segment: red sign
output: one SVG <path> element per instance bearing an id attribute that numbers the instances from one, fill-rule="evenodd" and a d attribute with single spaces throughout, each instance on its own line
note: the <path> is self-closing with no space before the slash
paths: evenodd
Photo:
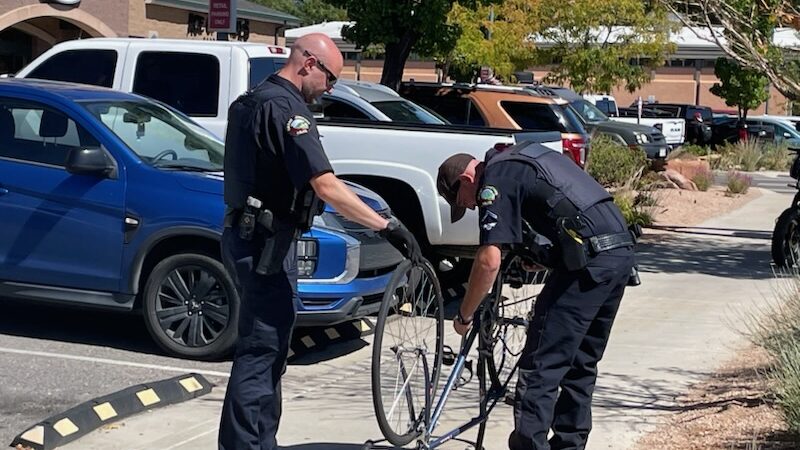
<path id="1" fill-rule="evenodd" d="M 236 32 L 237 10 L 237 0 L 209 0 L 209 10 L 208 31 Z"/>

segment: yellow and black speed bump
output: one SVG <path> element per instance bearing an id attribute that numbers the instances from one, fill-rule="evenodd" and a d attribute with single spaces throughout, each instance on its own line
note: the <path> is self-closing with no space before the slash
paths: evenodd
<path id="1" fill-rule="evenodd" d="M 188 400 L 207 394 L 212 390 L 212 384 L 199 374 L 187 374 L 168 379 L 138 385 L 104 396 L 93 399 L 38 423 L 16 437 L 11 444 L 12 448 L 19 445 L 37 450 L 49 450 L 66 444 L 77 439 L 102 426 L 147 410 Z"/>
<path id="2" fill-rule="evenodd" d="M 289 358 L 290 361 L 310 353 L 340 342 L 364 337 L 374 333 L 376 317 L 364 317 L 364 318 L 352 321 L 344 322 L 336 325 L 324 327 L 317 327 L 299 328 L 294 331 L 293 339 L 290 345 Z"/>

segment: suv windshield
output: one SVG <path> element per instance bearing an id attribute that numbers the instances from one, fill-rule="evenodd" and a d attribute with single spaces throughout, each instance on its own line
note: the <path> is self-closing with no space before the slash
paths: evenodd
<path id="1" fill-rule="evenodd" d="M 80 103 L 119 138 L 141 159 L 154 167 L 184 170 L 221 171 L 223 167 L 224 153 L 224 145 L 211 134 L 180 113 L 156 104 L 132 101 L 89 101 Z"/>
<path id="2" fill-rule="evenodd" d="M 445 124 L 446 122 L 432 114 L 418 105 L 404 100 L 399 100 L 395 101 L 384 101 L 372 102 L 372 105 L 394 121 L 399 122 L 434 124 Z"/>
<path id="3" fill-rule="evenodd" d="M 583 99 L 578 99 L 573 101 L 569 104 L 584 123 L 589 123 L 604 122 L 610 120 L 607 115 L 590 102 Z"/>

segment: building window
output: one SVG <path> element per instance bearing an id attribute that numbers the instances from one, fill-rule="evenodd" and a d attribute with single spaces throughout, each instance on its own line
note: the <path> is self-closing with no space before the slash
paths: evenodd
<path id="1" fill-rule="evenodd" d="M 190 116 L 201 117 L 213 117 L 217 116 L 220 84 L 220 63 L 216 57 L 205 54 L 170 52 L 142 52 L 138 58 L 134 78 L 133 91 L 166 103 Z"/>

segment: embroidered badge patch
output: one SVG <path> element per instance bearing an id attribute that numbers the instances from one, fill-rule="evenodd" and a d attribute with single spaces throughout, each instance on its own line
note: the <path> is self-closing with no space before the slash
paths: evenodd
<path id="1" fill-rule="evenodd" d="M 497 214 L 487 210 L 481 219 L 481 226 L 484 230 L 489 231 L 493 229 L 498 223 L 498 218 Z"/>
<path id="2" fill-rule="evenodd" d="M 497 189 L 493 186 L 487 184 L 479 193 L 478 198 L 479 202 L 479 206 L 488 206 L 494 203 L 494 202 L 500 195 Z"/>
<path id="3" fill-rule="evenodd" d="M 288 133 L 292 136 L 297 136 L 305 134 L 309 131 L 311 125 L 309 120 L 304 117 L 299 115 L 295 115 L 287 122 L 286 129 Z"/>

